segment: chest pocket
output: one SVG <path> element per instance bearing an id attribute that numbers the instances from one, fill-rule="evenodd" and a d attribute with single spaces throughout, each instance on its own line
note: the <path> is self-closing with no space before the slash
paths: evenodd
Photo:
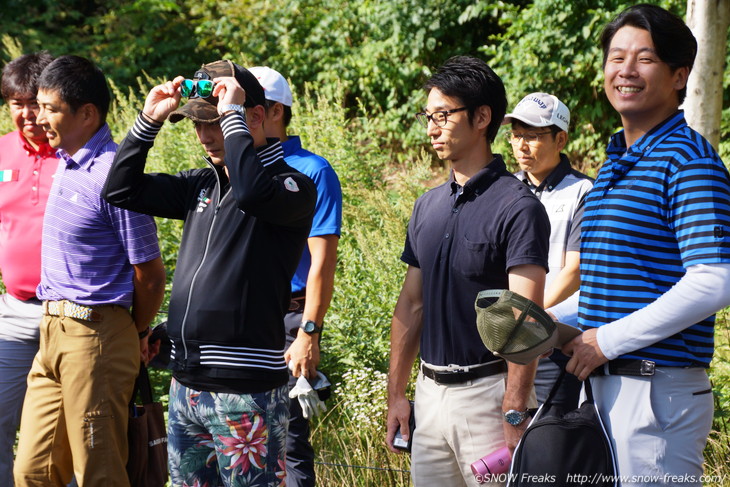
<path id="1" fill-rule="evenodd" d="M 502 250 L 493 241 L 476 241 L 471 239 L 467 236 L 461 236 L 454 244 L 454 250 L 452 254 L 452 260 L 451 264 L 455 270 L 465 277 L 472 278 L 476 278 L 481 277 L 496 270 L 504 271 L 505 265 L 505 256 Z"/>

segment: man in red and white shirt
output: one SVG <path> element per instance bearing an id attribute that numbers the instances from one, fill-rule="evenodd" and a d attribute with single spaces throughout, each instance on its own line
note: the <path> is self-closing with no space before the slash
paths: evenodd
<path id="1" fill-rule="evenodd" d="M 41 241 L 43 217 L 53 177 L 58 164 L 55 152 L 48 143 L 44 130 L 35 123 L 38 110 L 36 99 L 38 79 L 42 71 L 53 59 L 46 51 L 21 56 L 7 64 L 2 72 L 1 93 L 9 108 L 13 123 L 17 129 L 0 138 L 0 273 L 7 292 L 0 297 L 0 485 L 13 486 L 13 449 L 26 387 L 26 378 L 39 345 L 39 325 L 42 314 L 41 302 L 36 298 L 36 288 L 40 281 Z"/>

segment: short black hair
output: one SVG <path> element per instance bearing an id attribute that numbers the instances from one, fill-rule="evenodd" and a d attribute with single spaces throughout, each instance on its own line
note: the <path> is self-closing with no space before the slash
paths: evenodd
<path id="1" fill-rule="evenodd" d="M 679 68 L 686 67 L 691 71 L 697 52 L 697 41 L 689 28 L 681 18 L 662 8 L 655 5 L 645 4 L 638 4 L 624 10 L 605 27 L 601 35 L 601 44 L 603 51 L 603 67 L 605 67 L 611 42 L 617 31 L 624 26 L 630 26 L 648 31 L 651 36 L 658 58 L 668 65 L 673 72 Z M 678 92 L 680 104 L 684 101 L 686 94 L 686 86 Z"/>
<path id="2" fill-rule="evenodd" d="M 70 106 L 71 110 L 75 112 L 82 106 L 89 103 L 95 105 L 103 123 L 106 119 L 111 100 L 111 94 L 103 72 L 91 61 L 83 57 L 72 55 L 66 55 L 57 58 L 44 69 L 39 80 L 39 89 L 57 91 L 61 99 Z"/>
<path id="3" fill-rule="evenodd" d="M 20 96 L 36 96 L 38 87 L 38 81 L 44 68 L 53 61 L 52 55 L 47 51 L 40 51 L 35 53 L 22 55 L 8 63 L 2 70 L 2 81 L 0 84 L 0 89 L 3 99 L 8 100 Z"/>
<path id="4" fill-rule="evenodd" d="M 507 99 L 504 85 L 500 77 L 482 60 L 468 56 L 454 56 L 446 61 L 427 82 L 424 87 L 427 92 L 436 87 L 444 95 L 451 97 L 458 98 L 468 110 L 468 119 L 471 124 L 476 109 L 481 106 L 489 106 L 491 110 L 491 120 L 487 128 L 486 136 L 489 143 L 494 142 L 507 109 Z"/>

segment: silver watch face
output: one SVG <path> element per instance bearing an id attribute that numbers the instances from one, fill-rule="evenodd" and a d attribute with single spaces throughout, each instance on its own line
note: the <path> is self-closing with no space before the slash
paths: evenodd
<path id="1" fill-rule="evenodd" d="M 525 417 L 525 412 L 522 412 L 514 410 L 510 410 L 504 414 L 505 421 L 511 425 L 516 426 L 520 424 L 524 421 Z"/>

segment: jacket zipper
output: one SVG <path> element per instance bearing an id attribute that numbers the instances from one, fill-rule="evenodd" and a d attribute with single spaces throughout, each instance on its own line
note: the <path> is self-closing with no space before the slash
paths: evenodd
<path id="1" fill-rule="evenodd" d="M 185 330 L 195 283 L 197 277 L 202 268 L 208 253 L 210 241 L 215 225 L 218 212 L 226 197 L 231 191 L 230 184 L 228 189 L 224 195 L 220 197 L 220 192 L 222 189 L 220 178 L 217 171 L 206 158 L 206 161 L 212 168 L 216 177 L 217 183 L 219 190 L 218 201 L 216 205 L 204 248 L 204 253 L 199 265 L 192 277 L 184 314 L 182 319 L 181 332 L 181 339 L 183 347 L 184 357 L 185 362 L 184 369 L 187 365 L 188 351 L 185 336 Z"/>

